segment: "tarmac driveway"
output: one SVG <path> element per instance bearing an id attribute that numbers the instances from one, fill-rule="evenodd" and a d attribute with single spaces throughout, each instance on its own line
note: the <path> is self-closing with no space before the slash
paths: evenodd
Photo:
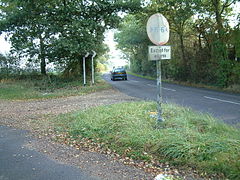
<path id="1" fill-rule="evenodd" d="M 79 169 L 75 167 L 67 165 L 62 164 L 49 158 L 45 155 L 28 148 L 26 144 L 32 140 L 28 135 L 27 131 L 23 130 L 19 130 L 7 127 L 0 126 L 0 164 L 1 162 L 0 171 L 0 180 L 12 180 L 16 179 L 21 180 L 34 180 L 32 179 L 39 180 L 47 179 L 56 180 L 92 180 L 97 179 L 89 176 L 84 173 Z"/>

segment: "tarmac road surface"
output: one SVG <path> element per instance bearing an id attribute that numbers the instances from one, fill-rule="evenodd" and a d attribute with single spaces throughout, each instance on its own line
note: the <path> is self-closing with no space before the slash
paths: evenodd
<path id="1" fill-rule="evenodd" d="M 97 178 L 91 177 L 83 172 L 79 169 L 75 167 L 67 165 L 61 164 L 55 161 L 50 159 L 45 155 L 35 151 L 27 148 L 24 144 L 28 143 L 31 139 L 28 135 L 27 131 L 19 130 L 7 127 L 0 126 L 0 180 L 97 180 Z"/>

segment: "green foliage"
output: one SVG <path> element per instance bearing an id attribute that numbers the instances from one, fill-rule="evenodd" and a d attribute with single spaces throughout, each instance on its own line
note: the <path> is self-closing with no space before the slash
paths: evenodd
<path id="1" fill-rule="evenodd" d="M 232 41 L 235 48 L 236 53 L 236 57 L 238 57 L 239 59 L 240 55 L 240 31 L 239 27 L 237 28 L 236 26 L 236 29 L 232 31 L 231 41 Z"/>
<path id="2" fill-rule="evenodd" d="M 156 73 L 155 62 L 147 62 L 147 53 L 148 45 L 151 45 L 147 37 L 146 28 L 147 19 L 153 14 L 159 12 L 165 16 L 169 22 L 170 26 L 170 39 L 168 45 L 172 46 L 171 60 L 163 61 L 162 66 L 162 72 L 163 78 L 168 79 L 193 83 L 203 83 L 207 85 L 211 85 L 223 88 L 228 87 L 235 84 L 239 84 L 240 77 L 236 70 L 239 64 L 234 61 L 239 57 L 239 25 L 235 27 L 231 28 L 227 18 L 231 16 L 233 11 L 231 7 L 237 0 L 223 1 L 224 0 L 203 1 L 199 0 L 195 1 L 169 0 L 165 1 L 157 0 L 151 0 L 149 4 L 145 7 L 143 12 L 126 16 L 119 29 L 119 31 L 116 35 L 116 39 L 118 46 L 128 58 L 130 62 L 130 71 L 141 74 L 155 76 Z"/>
<path id="3" fill-rule="evenodd" d="M 4 55 L 0 54 L 0 74 L 2 77 L 9 76 L 11 74 L 13 74 L 19 71 L 20 69 L 20 63 L 18 59 L 12 56 L 8 55 Z"/>
<path id="4" fill-rule="evenodd" d="M 147 19 L 146 14 L 142 14 L 144 20 L 140 20 L 136 17 L 132 15 L 127 16 L 121 24 L 119 28 L 119 32 L 115 34 L 115 39 L 118 43 L 117 47 L 123 51 L 126 55 L 126 56 L 131 63 L 131 70 L 136 73 L 140 72 L 145 75 L 150 75 L 154 74 L 154 70 L 156 66 L 154 61 L 152 62 L 148 61 L 147 57 L 149 41 L 146 35 L 146 28 L 144 24 L 146 17 Z"/>
<path id="5" fill-rule="evenodd" d="M 0 8 L 0 32 L 8 32 L 9 38 L 12 44 L 13 50 L 19 54 L 19 56 L 25 56 L 29 58 L 34 58 L 38 59 L 41 65 L 41 73 L 46 75 L 46 63 L 51 62 L 59 63 L 65 66 L 70 64 L 74 61 L 79 61 L 88 52 L 94 50 L 100 55 L 104 50 L 103 40 L 105 30 L 116 27 L 120 21 L 121 18 L 118 16 L 118 12 L 129 12 L 141 9 L 141 1 L 139 0 L 124 1 L 100 0 L 83 0 L 70 1 L 66 0 L 62 1 L 56 0 L 29 1 L 15 0 L 2 0 Z"/>
<path id="6" fill-rule="evenodd" d="M 150 112 L 156 112 L 156 104 L 149 102 L 135 102 L 133 103 L 124 103 L 90 109 L 83 112 L 74 113 L 62 116 L 57 119 L 57 123 L 64 122 L 64 127 L 68 127 L 67 130 L 71 136 L 76 138 L 83 137 L 91 139 L 96 142 L 100 143 L 122 155 L 135 159 L 140 159 L 149 161 L 153 158 L 158 160 L 170 162 L 175 165 L 195 167 L 198 171 L 202 172 L 224 174 L 226 178 L 235 179 L 240 179 L 239 170 L 240 145 L 239 130 L 219 122 L 209 115 L 196 113 L 191 110 L 174 105 L 168 104 L 163 104 L 163 116 L 166 121 L 158 128 L 156 128 L 156 119 L 150 117 Z"/>
<path id="7" fill-rule="evenodd" d="M 240 77 L 239 79 L 240 75 L 240 62 L 235 62 L 234 66 L 233 64 L 233 70 L 232 68 L 233 74 L 231 77 L 232 77 L 232 83 L 230 84 L 235 84 L 233 83 L 238 84 L 240 85 Z"/>

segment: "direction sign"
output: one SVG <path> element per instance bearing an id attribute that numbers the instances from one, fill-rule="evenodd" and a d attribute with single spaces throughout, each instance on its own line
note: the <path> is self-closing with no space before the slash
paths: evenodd
<path id="1" fill-rule="evenodd" d="M 167 43 L 169 39 L 169 24 L 167 20 L 162 14 L 158 13 L 155 14 L 154 14 L 148 19 L 147 26 L 147 32 L 148 36 L 152 43 L 154 43 L 156 45 L 163 45 Z"/>
<path id="2" fill-rule="evenodd" d="M 149 46 L 148 49 L 148 60 L 152 61 L 153 60 L 162 60 L 171 59 L 171 46 Z"/>

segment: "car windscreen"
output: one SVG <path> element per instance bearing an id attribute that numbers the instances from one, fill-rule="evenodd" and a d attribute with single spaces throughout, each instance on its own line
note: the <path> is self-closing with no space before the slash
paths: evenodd
<path id="1" fill-rule="evenodd" d="M 125 70 L 123 69 L 114 69 L 114 72 L 125 72 Z"/>

